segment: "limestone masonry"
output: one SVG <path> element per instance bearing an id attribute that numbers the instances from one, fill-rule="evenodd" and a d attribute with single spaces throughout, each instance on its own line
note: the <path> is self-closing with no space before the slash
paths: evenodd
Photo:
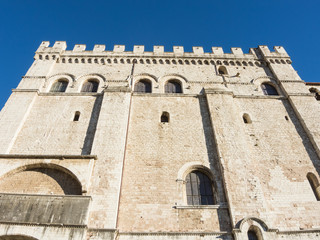
<path id="1" fill-rule="evenodd" d="M 205 53 L 202 47 L 193 47 L 193 53 L 185 52 L 182 46 L 173 46 L 173 52 L 164 52 L 164 46 L 154 46 L 153 52 L 144 52 L 144 46 L 134 46 L 133 51 L 125 51 L 125 46 L 115 45 L 113 51 L 106 51 L 104 45 L 95 45 L 93 50 L 85 50 L 85 45 L 75 45 L 73 50 L 66 50 L 66 43 L 59 41 L 50 47 L 48 42 L 42 42 L 34 57 L 34 62 L 8 100 L 0 114 L 0 240 L 207 240 L 212 239 L 235 240 L 304 240 L 320 238 L 320 188 L 319 182 L 320 160 L 320 84 L 303 82 L 292 66 L 290 58 L 283 47 L 275 47 L 273 52 L 266 45 L 253 48 L 246 54 L 239 48 L 232 48 L 230 53 L 224 53 L 221 47 L 213 47 L 211 53 Z"/>

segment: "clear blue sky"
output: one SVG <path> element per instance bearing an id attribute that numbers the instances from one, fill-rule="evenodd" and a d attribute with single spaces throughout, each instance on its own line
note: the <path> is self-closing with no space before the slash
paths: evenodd
<path id="1" fill-rule="evenodd" d="M 113 44 L 125 44 L 127 50 L 131 51 L 134 45 L 145 45 L 147 51 L 151 51 L 153 45 L 165 45 L 165 51 L 172 51 L 172 45 L 185 46 L 185 51 L 191 51 L 193 46 L 202 46 L 209 53 L 211 46 L 222 46 L 226 52 L 230 52 L 230 47 L 241 47 L 246 53 L 250 47 L 256 47 L 260 45 L 267 45 L 271 48 L 276 45 L 283 45 L 293 60 L 293 65 L 304 81 L 311 82 L 320 81 L 318 72 L 319 67 L 318 58 L 320 51 L 319 39 L 320 33 L 320 1 L 314 0 L 299 1 L 295 0 L 196 0 L 192 1 L 168 0 L 116 0 L 112 1 L 104 0 L 99 1 L 69 0 L 42 1 L 24 0 L 0 0 L 0 47 L 1 51 L 0 64 L 1 81 L 0 96 L 0 109 L 9 96 L 12 88 L 15 88 L 33 61 L 34 52 L 42 41 L 50 41 L 52 45 L 57 40 L 67 41 L 68 49 L 72 49 L 74 44 L 86 44 L 88 49 L 92 49 L 94 44 L 105 44 L 108 50 L 113 49 Z"/>

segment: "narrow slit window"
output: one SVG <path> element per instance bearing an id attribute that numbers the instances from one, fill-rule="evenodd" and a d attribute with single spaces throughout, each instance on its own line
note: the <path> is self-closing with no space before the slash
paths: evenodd
<path id="1" fill-rule="evenodd" d="M 169 113 L 167 112 L 163 112 L 161 116 L 161 122 L 164 123 L 168 123 L 169 121 Z"/>
<path id="2" fill-rule="evenodd" d="M 73 121 L 79 121 L 80 116 L 80 112 L 78 111 L 76 111 L 74 117 Z"/>

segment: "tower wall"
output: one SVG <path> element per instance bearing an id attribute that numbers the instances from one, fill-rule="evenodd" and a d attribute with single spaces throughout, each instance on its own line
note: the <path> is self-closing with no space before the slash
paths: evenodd
<path id="1" fill-rule="evenodd" d="M 7 213 L 0 223 L 0 230 L 3 236 L 14 235 L 28 236 L 38 239 L 54 239 L 55 235 L 62 239 L 214 239 L 248 239 L 247 233 L 252 230 L 262 239 L 315 239 L 319 233 L 320 220 L 318 212 L 320 191 L 317 184 L 319 177 L 319 132 L 317 117 L 319 104 L 292 67 L 290 58 L 282 47 L 276 47 L 272 52 L 264 45 L 245 53 L 239 48 L 232 48 L 230 53 L 224 53 L 222 48 L 213 47 L 211 53 L 204 52 L 202 47 L 193 47 L 193 53 L 185 52 L 182 46 L 173 46 L 173 52 L 164 52 L 163 46 L 155 46 L 153 52 L 144 52 L 144 46 L 134 46 L 133 51 L 125 51 L 125 46 L 116 45 L 112 51 L 106 50 L 104 45 L 96 45 L 92 51 L 85 50 L 85 45 L 76 45 L 73 50 L 67 50 L 66 42 L 57 42 L 50 48 L 48 42 L 42 42 L 35 55 L 35 61 L 12 94 L 0 114 L 0 157 L 1 161 L 0 180 L 0 204 L 6 209 L 10 207 L 10 199 L 14 199 L 17 206 L 21 206 L 20 223 Z M 187 175 L 196 170 L 209 176 L 214 192 L 214 205 L 188 205 L 186 193 Z M 54 210 L 76 201 L 83 215 L 78 222 L 68 218 L 50 217 Z M 61 180 L 58 176 L 63 176 L 64 182 L 73 182 L 81 191 L 68 198 L 68 188 L 62 188 L 48 195 L 48 188 L 57 189 Z M 140 80 L 149 81 L 152 93 L 137 93 L 135 87 Z M 171 79 L 180 84 L 182 93 L 165 93 L 166 85 Z M 52 92 L 52 86 L 58 81 L 68 82 L 66 92 Z M 97 92 L 83 92 L 83 85 L 93 80 L 98 84 Z M 262 84 L 269 84 L 279 94 L 275 96 L 265 95 Z M 161 122 L 161 114 L 168 113 L 168 122 Z M 311 175 L 316 187 L 314 192 L 309 182 Z M 43 202 L 52 202 L 47 208 L 40 207 Z M 12 209 L 12 216 L 18 215 L 17 209 Z M 38 199 L 41 205 L 35 205 L 33 199 Z M 81 116 L 75 121 L 76 113 Z M 29 210 L 37 207 L 38 211 Z"/>

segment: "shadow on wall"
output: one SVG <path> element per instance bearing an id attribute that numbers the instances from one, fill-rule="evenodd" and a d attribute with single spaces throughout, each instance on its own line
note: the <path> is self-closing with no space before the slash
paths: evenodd
<path id="1" fill-rule="evenodd" d="M 86 134 L 83 147 L 82 150 L 81 155 L 90 155 L 91 153 L 93 143 L 95 135 L 97 125 L 101 108 L 102 101 L 103 99 L 103 95 L 101 96 L 97 96 L 92 111 L 91 115 L 90 120 Z"/>
<path id="2" fill-rule="evenodd" d="M 212 125 L 210 117 L 209 108 L 207 103 L 207 99 L 204 97 L 199 97 L 199 103 L 201 116 L 206 144 L 206 146 L 209 162 L 210 160 L 211 169 L 214 179 L 217 197 L 217 204 L 225 203 L 226 199 L 224 193 L 224 185 L 222 184 L 222 180 L 221 173 L 219 165 L 218 157 L 214 135 L 214 131 Z M 228 209 L 219 209 L 217 210 L 220 228 L 220 231 L 231 231 L 231 220 L 229 214 Z"/>
<path id="3" fill-rule="evenodd" d="M 42 167 L 35 167 L 31 168 L 11 174 L 10 173 L 6 175 L 0 179 L 0 192 L 5 193 L 28 194 L 34 194 L 57 195 L 82 195 L 82 189 L 81 185 L 78 180 L 69 174 L 61 170 L 56 169 L 52 168 Z"/>
<path id="4" fill-rule="evenodd" d="M 7 235 L 5 236 L 0 236 L 0 240 L 39 240 L 37 239 L 32 237 L 20 235 Z"/>
<path id="5" fill-rule="evenodd" d="M 301 139 L 306 151 L 310 158 L 318 174 L 319 175 L 320 175 L 319 162 L 319 158 L 305 130 L 300 122 L 291 105 L 288 100 L 282 100 L 282 102 L 288 114 L 290 119 L 294 126 Z"/>

